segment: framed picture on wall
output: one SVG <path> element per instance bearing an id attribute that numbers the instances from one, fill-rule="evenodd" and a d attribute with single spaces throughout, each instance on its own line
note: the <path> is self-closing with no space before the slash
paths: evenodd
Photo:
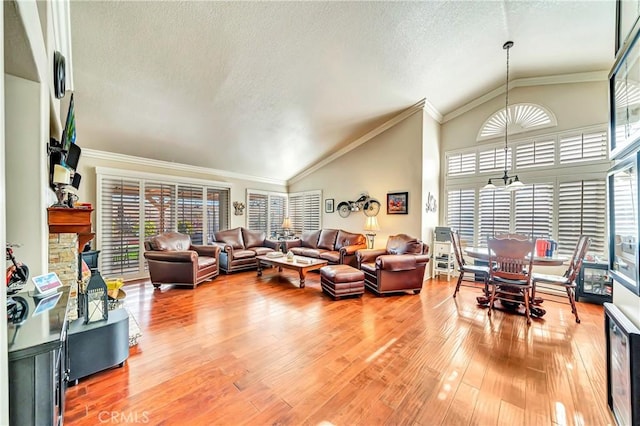
<path id="1" fill-rule="evenodd" d="M 334 199 L 325 199 L 325 213 L 333 213 L 335 210 L 334 203 Z"/>
<path id="2" fill-rule="evenodd" d="M 394 193 L 387 193 L 387 214 L 408 214 L 408 192 L 398 192 Z"/>

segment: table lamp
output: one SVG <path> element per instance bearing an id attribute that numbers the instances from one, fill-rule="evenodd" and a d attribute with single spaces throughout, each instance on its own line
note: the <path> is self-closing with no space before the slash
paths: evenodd
<path id="1" fill-rule="evenodd" d="M 57 203 L 56 203 L 50 207 L 68 207 L 65 202 L 66 194 L 66 187 L 70 182 L 70 170 L 63 166 L 58 164 L 57 163 L 54 167 L 52 182 L 55 187 L 55 191 L 57 198 Z"/>
<path id="2" fill-rule="evenodd" d="M 374 245 L 375 232 L 370 232 L 372 231 L 376 231 L 380 230 L 376 215 L 367 217 L 364 229 L 365 231 L 369 231 L 365 234 L 367 238 L 368 246 L 369 249 L 373 249 Z"/>
<path id="3" fill-rule="evenodd" d="M 288 238 L 289 230 L 293 228 L 292 227 L 291 221 L 289 217 L 285 217 L 281 226 L 284 232 L 285 239 L 286 238 Z"/>

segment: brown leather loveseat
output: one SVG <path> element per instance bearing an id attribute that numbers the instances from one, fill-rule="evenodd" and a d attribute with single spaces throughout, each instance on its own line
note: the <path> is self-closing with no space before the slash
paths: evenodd
<path id="1" fill-rule="evenodd" d="M 365 286 L 378 295 L 385 293 L 390 293 L 406 291 L 412 291 L 416 294 L 420 293 L 423 284 L 425 268 L 429 260 L 429 246 L 417 239 L 404 234 L 389 236 L 386 249 L 376 249 L 358 250 L 356 255 L 358 266 L 365 274 Z"/>
<path id="2" fill-rule="evenodd" d="M 346 264 L 356 267 L 356 261 L 355 255 L 356 251 L 367 247 L 366 238 L 363 234 L 357 234 L 335 229 L 321 229 L 321 230 L 303 233 L 300 239 L 296 240 L 289 240 L 285 242 L 286 250 L 290 250 L 296 255 L 327 260 L 331 264 Z"/>
<path id="3" fill-rule="evenodd" d="M 188 285 L 194 288 L 202 282 L 213 279 L 219 275 L 219 258 L 220 248 L 215 246 L 192 245 L 190 236 L 176 232 L 168 232 L 151 238 L 144 242 L 145 249 L 144 256 L 148 263 L 151 282 L 157 289 L 162 284 Z"/>
<path id="4" fill-rule="evenodd" d="M 280 245 L 279 241 L 266 239 L 264 231 L 254 231 L 241 227 L 220 231 L 214 233 L 215 240 L 212 244 L 221 248 L 220 259 L 220 267 L 223 272 L 228 273 L 236 271 L 256 268 L 256 256 L 262 255 L 279 250 Z"/>

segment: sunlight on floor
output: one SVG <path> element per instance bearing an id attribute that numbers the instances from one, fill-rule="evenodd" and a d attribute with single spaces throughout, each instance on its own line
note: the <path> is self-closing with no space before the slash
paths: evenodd
<path id="1" fill-rule="evenodd" d="M 385 351 L 393 344 L 397 341 L 397 338 L 393 338 L 386 344 L 380 348 L 366 359 L 367 364 L 376 358 Z"/>

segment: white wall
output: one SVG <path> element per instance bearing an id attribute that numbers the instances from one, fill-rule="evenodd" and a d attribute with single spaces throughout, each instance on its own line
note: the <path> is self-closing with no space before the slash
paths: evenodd
<path id="1" fill-rule="evenodd" d="M 533 136 L 538 134 L 555 133 L 567 130 L 599 124 L 608 123 L 608 81 L 595 82 L 562 84 L 514 88 L 509 91 L 509 104 L 526 103 L 540 104 L 553 112 L 556 116 L 559 124 L 555 127 L 526 132 L 525 136 Z M 503 94 L 492 99 L 461 115 L 442 124 L 442 152 L 475 146 L 478 132 L 486 119 L 496 112 L 504 109 L 505 99 Z M 509 136 L 509 138 L 520 138 L 523 134 Z M 444 156 L 441 163 L 444 167 Z M 495 143 L 494 139 L 488 143 Z"/>
<path id="2" fill-rule="evenodd" d="M 7 331 L 7 324 L 6 315 L 1 315 L 0 324 L 0 396 L 0 425 L 8 424 L 8 417 L 9 405 L 8 398 L 3 396 L 8 395 L 8 354 Z M 0 104 L 0 152 L 4 152 L 5 148 L 5 101 Z M 0 205 L 6 206 L 6 198 L 5 189 L 6 185 L 4 161 L 0 161 Z M 2 34 L 2 43 L 0 43 L 0 69 L 4 69 L 4 8 L 0 8 L 0 34 Z M 4 246 L 6 242 L 6 208 L 0 210 L 0 246 Z M 6 292 L 0 292 L 0 306 L 6 306 Z M 4 101 L 4 78 L 0 82 L 0 96 Z M 6 270 L 6 261 L 4 257 L 0 261 L 0 270 Z"/>
<path id="3" fill-rule="evenodd" d="M 6 237 L 8 242 L 18 243 L 23 246 L 15 249 L 16 257 L 29 266 L 31 276 L 39 275 L 47 271 L 47 262 L 48 232 L 46 220 L 46 205 L 43 201 L 48 175 L 48 169 L 45 163 L 46 153 L 44 141 L 48 140 L 48 121 L 45 129 L 40 118 L 42 107 L 48 105 L 47 92 L 42 93 L 42 84 L 9 75 L 5 75 L 5 125 L 6 211 L 7 228 Z"/>
<path id="4" fill-rule="evenodd" d="M 422 226 L 421 233 L 423 241 L 428 242 L 431 246 L 435 227 L 439 225 L 439 217 L 440 205 L 438 202 L 436 212 L 426 212 L 426 203 L 430 192 L 438 201 L 440 197 L 441 180 L 440 177 L 440 159 L 442 152 L 440 146 L 440 124 L 433 119 L 425 112 L 423 112 L 424 118 L 423 117 L 422 164 L 422 199 L 420 204 L 422 219 Z M 431 268 L 429 268 L 429 277 Z"/>
<path id="5" fill-rule="evenodd" d="M 375 239 L 375 248 L 385 247 L 389 235 L 404 233 L 418 237 L 422 236 L 422 226 L 423 142 L 423 112 L 418 112 L 341 157 L 289 186 L 289 192 L 296 192 L 321 189 L 323 193 L 323 200 L 334 199 L 336 208 L 341 201 L 354 200 L 363 192 L 368 192 L 370 196 L 380 201 L 382 206 L 377 218 L 381 229 Z M 361 212 L 352 212 L 347 218 L 343 218 L 336 212 L 322 214 L 322 226 L 326 228 L 336 228 L 358 233 L 364 233 L 365 215 Z M 386 194 L 390 192 L 408 192 L 408 215 L 386 215 Z M 438 142 L 432 133 L 429 138 L 429 151 L 437 151 Z"/>

